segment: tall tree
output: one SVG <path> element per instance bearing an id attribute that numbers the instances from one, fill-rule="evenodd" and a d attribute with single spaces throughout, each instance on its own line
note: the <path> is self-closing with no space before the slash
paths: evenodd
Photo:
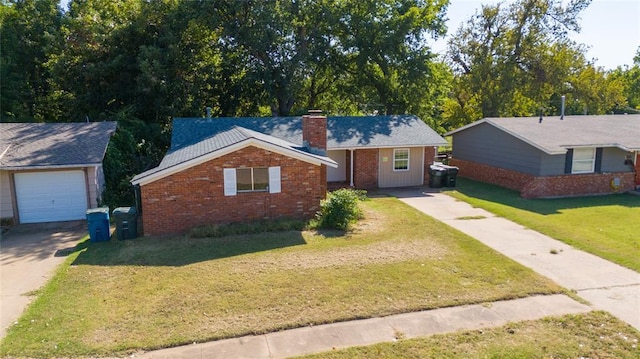
<path id="1" fill-rule="evenodd" d="M 61 39 L 60 32 L 62 13 L 56 0 L 13 0 L 0 3 L 0 46 L 1 50 L 0 61 L 0 102 L 1 106 L 0 121 L 54 121 L 62 118 L 57 99 L 57 94 L 51 83 L 52 79 L 47 66 L 52 56 L 59 52 L 61 47 Z"/>
<path id="2" fill-rule="evenodd" d="M 589 5 L 591 0 L 574 0 L 567 3 L 560 0 L 519 0 L 509 5 L 505 3 L 485 6 L 461 27 L 449 42 L 448 58 L 456 75 L 456 89 L 447 104 L 445 116 L 451 126 L 467 123 L 482 117 L 534 115 L 539 112 L 558 113 L 560 109 L 560 96 L 565 95 L 572 100 L 569 110 L 577 113 L 576 102 L 589 108 L 589 113 L 605 113 L 620 100 L 620 90 L 617 84 L 607 80 L 603 70 L 592 65 L 584 56 L 585 48 L 569 40 L 567 34 L 572 31 L 579 31 L 579 13 Z M 601 91 L 608 91 L 606 96 L 594 96 Z"/>

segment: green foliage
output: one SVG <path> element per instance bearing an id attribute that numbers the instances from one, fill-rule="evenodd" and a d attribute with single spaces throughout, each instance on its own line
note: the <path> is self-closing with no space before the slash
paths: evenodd
<path id="1" fill-rule="evenodd" d="M 130 182 L 134 175 L 154 167 L 159 163 L 168 147 L 168 131 L 157 123 L 146 123 L 134 117 L 125 110 L 114 115 L 119 124 L 117 130 L 111 139 L 104 158 L 103 164 L 106 186 L 101 203 L 112 208 L 123 206 L 136 206 L 134 190 Z"/>
<path id="2" fill-rule="evenodd" d="M 306 225 L 304 221 L 295 219 L 276 219 L 276 220 L 249 222 L 251 223 L 237 223 L 201 226 L 190 229 L 188 233 L 188 237 L 195 238 L 224 237 L 226 236 L 248 234 L 254 234 L 271 232 L 294 231 L 300 231 L 304 229 Z"/>
<path id="3" fill-rule="evenodd" d="M 568 31 L 579 31 L 578 21 L 580 12 L 589 5 L 590 0 L 579 0 L 566 3 L 559 0 L 520 0 L 510 4 L 485 5 L 449 41 L 448 57 L 456 76 L 453 93 L 445 105 L 444 114 L 448 127 L 457 127 L 484 117 L 503 117 L 532 116 L 541 113 L 548 115 L 559 115 L 561 110 L 561 96 L 566 95 L 566 114 L 603 114 L 624 103 L 623 88 L 620 82 L 608 76 L 604 70 L 596 67 L 584 57 L 585 47 L 571 41 L 567 36 Z"/>
<path id="4" fill-rule="evenodd" d="M 366 191 L 349 189 L 340 189 L 330 193 L 327 199 L 321 201 L 320 208 L 316 218 L 318 227 L 334 229 L 345 230 L 364 215 L 358 205 L 358 201 L 362 201 L 366 199 Z"/>

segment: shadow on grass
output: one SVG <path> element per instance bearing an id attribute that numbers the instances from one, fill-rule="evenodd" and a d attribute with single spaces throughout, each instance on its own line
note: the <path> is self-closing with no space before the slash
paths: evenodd
<path id="1" fill-rule="evenodd" d="M 569 209 L 580 208 L 604 206 L 622 206 L 632 208 L 636 208 L 640 207 L 640 196 L 636 196 L 628 194 L 616 194 L 596 196 L 541 199 L 525 199 L 519 196 L 519 192 L 494 185 L 462 178 L 457 178 L 457 187 L 450 189 L 470 197 L 497 203 L 516 208 L 545 215 L 556 214 L 563 210 Z"/>
<path id="2" fill-rule="evenodd" d="M 74 248 L 73 252 L 80 252 L 72 265 L 129 266 L 183 266 L 195 263 L 253 253 L 307 244 L 300 231 L 288 231 L 286 232 L 276 232 L 248 235 L 240 235 L 217 238 L 186 238 L 182 237 L 152 238 L 143 237 L 131 240 L 122 241 L 112 240 L 104 242 L 95 242 L 85 241 Z"/>

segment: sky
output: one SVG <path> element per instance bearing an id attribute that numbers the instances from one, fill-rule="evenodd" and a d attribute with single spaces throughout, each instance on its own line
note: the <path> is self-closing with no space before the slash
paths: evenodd
<path id="1" fill-rule="evenodd" d="M 580 21 L 581 29 L 580 34 L 570 34 L 570 38 L 578 43 L 584 44 L 589 47 L 586 58 L 594 61 L 595 65 L 608 70 L 621 66 L 633 64 L 633 59 L 640 44 L 640 0 L 593 0 L 587 9 L 582 12 Z M 481 4 L 496 4 L 498 0 L 451 0 L 447 12 L 447 20 L 448 31 L 446 37 L 431 44 L 433 50 L 437 53 L 445 54 L 446 50 L 446 44 L 448 37 L 454 34 L 462 23 L 466 22 L 475 12 L 481 8 Z"/>

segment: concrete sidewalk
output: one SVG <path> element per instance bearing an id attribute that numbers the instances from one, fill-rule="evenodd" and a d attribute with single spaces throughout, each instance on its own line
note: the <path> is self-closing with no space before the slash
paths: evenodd
<path id="1" fill-rule="evenodd" d="M 149 359 L 210 358 L 283 358 L 327 351 L 354 346 L 369 345 L 382 342 L 391 342 L 401 338 L 411 338 L 453 332 L 464 329 L 476 329 L 499 326 L 510 322 L 539 319 L 545 317 L 589 312 L 591 308 L 564 295 L 552 295 L 550 296 L 537 296 L 514 300 L 489 303 L 485 305 L 473 305 L 447 308 L 361 320 L 306 327 L 261 335 L 236 338 L 149 352 L 137 357 Z"/>
<path id="2" fill-rule="evenodd" d="M 595 309 L 604 310 L 640 330 L 640 274 L 634 271 L 572 247 L 564 243 L 478 208 L 474 208 L 468 204 L 441 193 L 424 188 L 396 189 L 385 192 L 423 212 L 479 240 L 490 247 L 518 262 L 551 279 L 563 287 L 576 291 L 579 296 L 590 302 Z M 473 219 L 460 219 L 464 217 L 477 217 L 485 218 Z"/>

